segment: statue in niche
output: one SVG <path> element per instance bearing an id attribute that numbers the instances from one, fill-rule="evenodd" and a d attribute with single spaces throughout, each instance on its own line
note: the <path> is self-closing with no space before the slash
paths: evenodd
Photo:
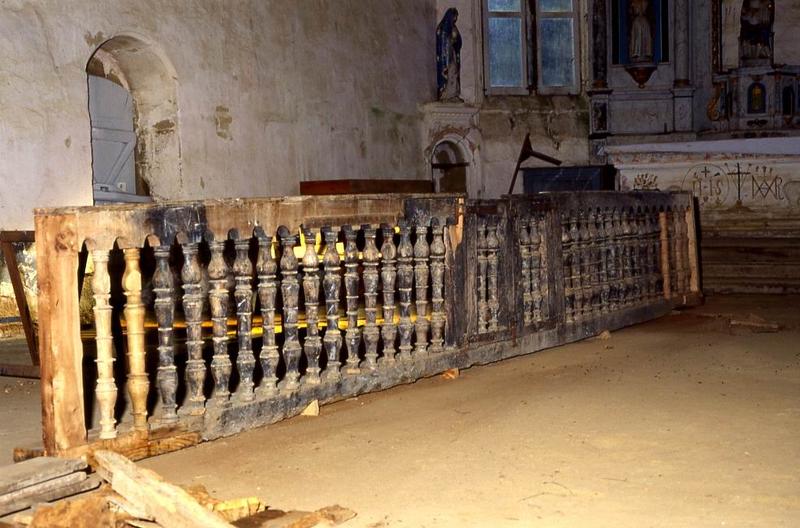
<path id="1" fill-rule="evenodd" d="M 630 32 L 628 44 L 629 56 L 629 62 L 634 64 L 639 63 L 653 63 L 653 35 L 650 21 L 648 17 L 648 0 L 631 0 L 630 4 L 631 22 Z"/>
<path id="2" fill-rule="evenodd" d="M 753 114 L 766 113 L 766 92 L 764 84 L 754 81 L 748 89 L 747 96 L 747 103 L 748 113 Z"/>
<path id="3" fill-rule="evenodd" d="M 436 30 L 436 52 L 438 100 L 448 102 L 461 101 L 460 94 L 460 53 L 462 45 L 462 39 L 456 24 L 458 17 L 458 10 L 450 7 L 445 13 Z"/>
<path id="4" fill-rule="evenodd" d="M 771 60 L 772 52 L 771 45 L 774 16 L 774 8 L 771 0 L 744 0 L 740 18 L 741 27 L 739 40 L 740 44 L 740 58 L 742 63 L 751 62 L 767 62 Z"/>

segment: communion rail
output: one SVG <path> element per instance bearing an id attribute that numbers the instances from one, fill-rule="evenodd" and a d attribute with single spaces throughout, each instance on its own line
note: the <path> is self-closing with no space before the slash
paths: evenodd
<path id="1" fill-rule="evenodd" d="M 410 382 L 451 369 L 492 362 L 583 338 L 664 315 L 675 307 L 700 300 L 693 202 L 689 193 L 584 192 L 505 197 L 497 200 L 471 201 L 460 195 L 390 195 L 295 197 L 36 210 L 36 226 L 44 446 L 49 454 L 79 454 L 99 445 L 142 457 L 233 434 L 298 414 L 313 400 L 325 403 Z M 81 334 L 77 272 L 78 254 L 85 246 L 92 263 L 93 324 Z"/>

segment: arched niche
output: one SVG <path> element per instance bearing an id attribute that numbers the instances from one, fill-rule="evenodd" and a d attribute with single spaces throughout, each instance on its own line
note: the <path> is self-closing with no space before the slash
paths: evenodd
<path id="1" fill-rule="evenodd" d="M 88 61 L 86 70 L 91 85 L 94 76 L 106 80 L 95 84 L 113 83 L 127 91 L 131 95 L 133 127 L 135 138 L 134 161 L 136 186 L 135 195 L 171 198 L 171 191 L 180 179 L 181 169 L 177 90 L 177 78 L 175 69 L 158 46 L 144 37 L 129 35 L 118 35 L 106 41 L 95 50 Z M 127 201 L 142 201 L 134 198 Z"/>
<path id="2" fill-rule="evenodd" d="M 431 175 L 436 192 L 453 192 L 466 193 L 471 196 L 478 193 L 479 188 L 479 182 L 475 181 L 477 177 L 477 169 L 472 149 L 466 138 L 455 135 L 446 135 L 436 141 L 430 149 L 430 159 Z"/>

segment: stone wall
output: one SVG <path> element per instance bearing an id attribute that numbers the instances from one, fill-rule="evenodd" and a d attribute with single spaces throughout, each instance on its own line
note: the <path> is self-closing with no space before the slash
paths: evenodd
<path id="1" fill-rule="evenodd" d="M 86 71 L 87 62 L 100 44 L 117 35 L 131 36 L 154 50 L 175 78 L 158 80 L 175 83 L 179 122 L 151 124 L 178 130 L 180 161 L 178 169 L 149 185 L 157 198 L 175 199 L 232 196 L 296 194 L 301 180 L 334 178 L 403 178 L 428 177 L 420 158 L 420 116 L 417 105 L 433 98 L 435 81 L 433 63 L 434 1 L 347 0 L 247 1 L 223 2 L 209 0 L 169 2 L 122 0 L 104 2 L 45 0 L 14 0 L 3 3 L 0 25 L 1 41 L 0 125 L 3 154 L 0 158 L 0 229 L 31 229 L 33 207 L 92 204 L 91 153 Z"/>

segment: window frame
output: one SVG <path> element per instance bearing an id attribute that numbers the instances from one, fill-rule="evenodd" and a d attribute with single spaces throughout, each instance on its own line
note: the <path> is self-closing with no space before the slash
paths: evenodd
<path id="1" fill-rule="evenodd" d="M 481 0 L 482 14 L 482 22 L 484 92 L 487 96 L 502 95 L 530 95 L 535 93 L 545 95 L 575 95 L 580 93 L 581 82 L 580 57 L 580 0 L 572 0 L 572 11 L 554 12 L 542 12 L 539 0 L 520 0 L 521 12 L 505 12 L 489 11 L 489 0 Z M 523 86 L 515 87 L 491 86 L 490 61 L 489 18 L 520 18 L 522 30 L 521 41 L 521 53 L 523 80 Z M 550 86 L 542 83 L 541 52 L 539 22 L 543 18 L 568 18 L 572 20 L 573 84 L 563 86 Z"/>
<path id="2" fill-rule="evenodd" d="M 529 37 L 529 26 L 530 16 L 528 4 L 528 0 L 520 0 L 520 12 L 505 12 L 489 11 L 489 0 L 481 0 L 483 19 L 482 38 L 483 42 L 484 74 L 484 93 L 489 96 L 496 95 L 531 95 L 531 74 L 529 62 L 529 56 L 531 44 Z M 489 18 L 519 18 L 521 22 L 521 37 L 522 87 L 495 86 L 491 85 L 489 48 L 490 50 L 489 33 Z"/>
<path id="3" fill-rule="evenodd" d="M 535 37 L 536 51 L 537 93 L 544 95 L 575 95 L 580 93 L 580 33 L 579 0 L 571 0 L 572 7 L 571 11 L 549 11 L 545 12 L 541 10 L 541 4 L 539 0 L 532 0 L 535 4 L 535 22 L 536 26 Z M 561 86 L 552 86 L 543 84 L 542 75 L 541 53 L 542 47 L 539 43 L 540 28 L 539 23 L 545 18 L 572 19 L 572 36 L 573 80 L 572 84 Z"/>

